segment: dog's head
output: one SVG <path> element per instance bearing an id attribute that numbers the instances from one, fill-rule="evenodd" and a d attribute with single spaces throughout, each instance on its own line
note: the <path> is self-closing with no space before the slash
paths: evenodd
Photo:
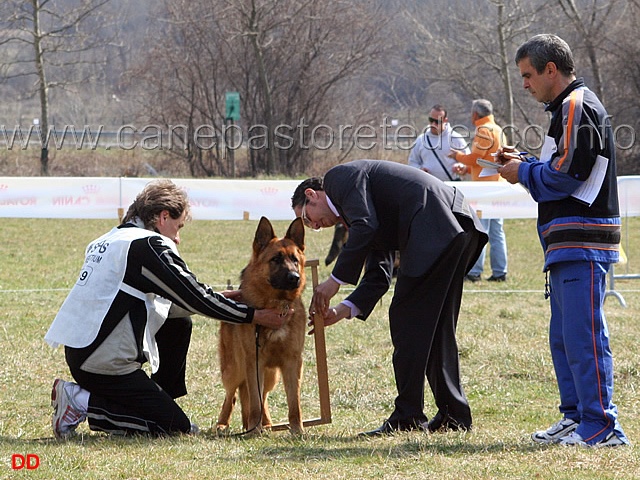
<path id="1" fill-rule="evenodd" d="M 304 287 L 305 277 L 304 266 L 305 262 L 304 249 L 304 226 L 301 218 L 296 218 L 290 225 L 284 238 L 280 239 L 276 236 L 271 223 L 266 217 L 261 217 L 254 239 L 252 263 L 254 267 L 262 266 L 267 274 L 269 285 L 276 290 L 289 291 L 294 291 L 298 296 Z M 266 271 L 268 266 L 268 274 Z"/>

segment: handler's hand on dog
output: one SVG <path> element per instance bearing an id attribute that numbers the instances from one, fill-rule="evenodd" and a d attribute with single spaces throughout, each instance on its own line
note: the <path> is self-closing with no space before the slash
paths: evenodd
<path id="1" fill-rule="evenodd" d="M 290 320 L 294 312 L 293 308 L 289 307 L 286 311 L 275 309 L 263 309 L 255 310 L 253 321 L 252 323 L 274 329 L 277 329 L 283 326 L 286 322 Z"/>
<path id="2" fill-rule="evenodd" d="M 226 290 L 221 292 L 220 292 L 224 297 L 238 302 L 242 302 L 242 291 L 240 290 Z"/>
<path id="3" fill-rule="evenodd" d="M 332 325 L 345 318 L 349 316 L 351 312 L 349 307 L 341 303 L 337 307 L 329 308 L 327 311 L 327 315 L 323 315 L 323 323 L 325 327 Z M 312 327 L 308 334 L 311 335 L 315 333 L 315 319 L 320 315 L 316 314 L 314 315 L 310 315 L 309 318 L 308 326 Z"/>

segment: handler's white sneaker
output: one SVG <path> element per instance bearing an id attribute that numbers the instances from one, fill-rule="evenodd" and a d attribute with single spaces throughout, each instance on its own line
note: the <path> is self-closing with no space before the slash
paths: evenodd
<path id="1" fill-rule="evenodd" d="M 544 444 L 552 444 L 560 442 L 565 437 L 572 433 L 578 427 L 578 423 L 566 417 L 555 423 L 547 430 L 534 432 L 531 437 L 534 442 Z"/>
<path id="2" fill-rule="evenodd" d="M 67 382 L 57 378 L 54 382 L 51 394 L 51 404 L 54 409 L 52 420 L 52 426 L 55 437 L 60 440 L 66 439 L 75 434 L 75 430 L 79 424 L 86 419 L 87 410 L 81 407 L 74 402 L 73 397 L 82 390 L 80 386 L 72 382 Z"/>
<path id="3" fill-rule="evenodd" d="M 577 446 L 594 448 L 609 447 L 615 447 L 627 444 L 614 434 L 614 432 L 610 432 L 604 439 L 594 444 L 587 444 L 581 436 L 575 432 L 571 433 L 560 440 L 559 444 L 563 446 Z"/>

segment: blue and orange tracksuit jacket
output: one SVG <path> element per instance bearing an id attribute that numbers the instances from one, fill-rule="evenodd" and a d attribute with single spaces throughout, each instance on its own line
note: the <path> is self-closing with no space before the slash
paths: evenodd
<path id="1" fill-rule="evenodd" d="M 532 197 L 538 204 L 538 232 L 545 255 L 545 271 L 554 263 L 566 261 L 595 261 L 605 263 L 616 263 L 619 257 L 620 223 L 615 162 L 614 136 L 609 117 L 597 96 L 584 85 L 583 79 L 576 79 L 545 109 L 552 114 L 548 135 L 555 143 L 556 150 L 549 159 L 529 159 L 520 166 L 518 174 L 519 182 L 528 189 Z M 601 189 L 593 203 L 589 205 L 571 196 L 588 178 L 599 154 L 609 160 Z"/>

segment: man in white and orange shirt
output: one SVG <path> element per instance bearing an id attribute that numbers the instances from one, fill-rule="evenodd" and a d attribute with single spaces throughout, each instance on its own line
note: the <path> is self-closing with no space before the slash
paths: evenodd
<path id="1" fill-rule="evenodd" d="M 460 175 L 471 174 L 472 181 L 503 181 L 498 172 L 485 169 L 476 163 L 479 158 L 491 161 L 495 161 L 492 154 L 497 152 L 501 145 L 502 129 L 495 123 L 492 104 L 489 100 L 483 99 L 473 100 L 471 115 L 476 129 L 470 153 L 452 150 L 449 156 L 458 162 L 454 167 L 454 171 Z M 480 220 L 489 235 L 490 253 L 490 259 L 492 274 L 487 281 L 505 281 L 508 268 L 507 247 L 502 218 L 489 218 Z M 474 282 L 481 280 L 486 250 L 486 246 L 476 263 L 465 278 Z"/>

